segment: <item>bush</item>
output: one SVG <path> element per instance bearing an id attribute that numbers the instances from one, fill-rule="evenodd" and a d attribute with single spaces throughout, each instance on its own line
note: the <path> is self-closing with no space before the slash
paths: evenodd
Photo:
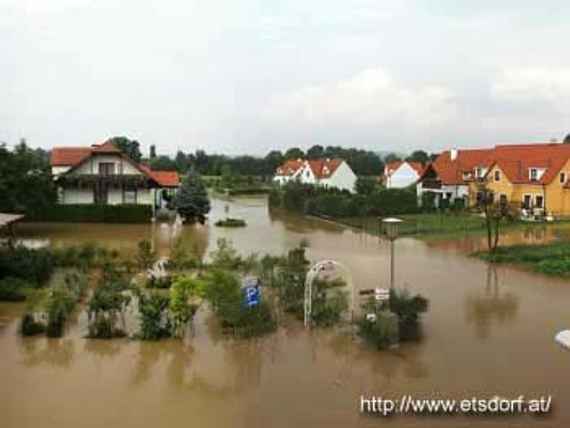
<path id="1" fill-rule="evenodd" d="M 32 284 L 20 278 L 12 277 L 8 277 L 0 281 L 0 301 L 13 301 L 11 302 L 21 301 L 25 300 L 28 292 L 35 288 L 35 284 Z"/>
<path id="2" fill-rule="evenodd" d="M 169 297 L 156 293 L 141 293 L 139 296 L 139 315 L 141 323 L 141 330 L 138 337 L 142 340 L 158 340 L 162 338 L 170 337 L 171 328 L 168 316 Z"/>
<path id="3" fill-rule="evenodd" d="M 393 288 L 390 292 L 390 300 L 389 302 L 390 310 L 398 316 L 399 324 L 400 340 L 405 341 L 412 340 L 416 340 L 420 338 L 420 314 L 428 311 L 428 300 L 420 295 L 411 296 L 407 290 L 398 291 Z"/>
<path id="4" fill-rule="evenodd" d="M 191 299 L 201 298 L 205 292 L 205 283 L 200 280 L 184 276 L 176 278 L 173 283 L 170 292 L 169 312 L 171 323 L 172 335 L 175 337 L 182 337 L 186 326 L 191 322 L 198 308 L 198 304 L 188 302 Z"/>
<path id="5" fill-rule="evenodd" d="M 549 275 L 566 276 L 570 275 L 570 258 L 565 258 L 563 259 L 549 259 L 540 261 L 536 267 L 536 271 Z"/>
<path id="6" fill-rule="evenodd" d="M 35 212 L 25 219 L 29 221 L 58 222 L 89 222 L 112 223 L 145 223 L 150 222 L 152 215 L 152 205 L 127 204 L 111 205 L 89 204 L 56 204 L 38 212 Z"/>
<path id="7" fill-rule="evenodd" d="M 45 333 L 46 329 L 44 323 L 36 322 L 33 315 L 26 313 L 23 318 L 21 325 L 21 334 L 25 336 L 32 336 Z"/>
<path id="8" fill-rule="evenodd" d="M 128 285 L 112 265 L 106 265 L 103 278 L 103 284 L 96 288 L 87 306 L 89 318 L 89 331 L 88 336 L 91 338 L 109 339 L 115 337 L 123 337 L 125 332 L 116 326 L 119 315 L 129 303 L 131 299 L 130 295 L 126 295 L 122 292 L 128 290 Z"/>
<path id="9" fill-rule="evenodd" d="M 215 226 L 220 227 L 244 227 L 248 224 L 243 219 L 229 218 L 228 216 L 228 218 L 215 222 Z"/>
<path id="10" fill-rule="evenodd" d="M 23 246 L 19 246 L 13 249 L 8 248 L 0 250 L 0 278 L 13 277 L 20 278 L 35 284 L 40 285 L 46 282 L 50 277 L 53 271 L 54 260 L 49 249 L 29 249 Z"/>
<path id="11" fill-rule="evenodd" d="M 374 346 L 378 349 L 385 349 L 398 343 L 400 338 L 399 325 L 397 314 L 387 311 L 381 311 L 376 314 L 376 319 L 372 320 L 369 320 L 364 317 L 357 322 L 358 334 L 365 340 Z"/>

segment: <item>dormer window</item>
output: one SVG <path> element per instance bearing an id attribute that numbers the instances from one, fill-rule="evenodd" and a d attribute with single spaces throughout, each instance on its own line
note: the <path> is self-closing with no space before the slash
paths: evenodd
<path id="1" fill-rule="evenodd" d="M 560 182 L 561 184 L 565 184 L 566 182 L 566 174 L 565 172 L 561 172 L 560 175 Z"/>
<path id="2" fill-rule="evenodd" d="M 477 178 L 481 178 L 482 174 L 482 168 L 478 167 L 476 168 L 475 169 L 475 177 Z"/>
<path id="3" fill-rule="evenodd" d="M 529 173 L 529 177 L 531 181 L 537 181 L 538 179 L 538 172 L 537 168 L 530 168 Z"/>
<path id="4" fill-rule="evenodd" d="M 496 182 L 497 180 L 497 182 L 501 180 L 501 174 L 499 170 L 496 170 L 494 173 L 494 178 Z"/>

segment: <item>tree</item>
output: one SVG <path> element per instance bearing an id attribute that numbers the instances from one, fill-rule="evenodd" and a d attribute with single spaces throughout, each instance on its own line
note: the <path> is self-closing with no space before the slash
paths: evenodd
<path id="1" fill-rule="evenodd" d="M 207 215 L 210 210 L 210 202 L 206 188 L 198 173 L 191 170 L 185 177 L 175 198 L 175 206 L 178 212 L 187 222 L 194 223 L 197 221 L 203 224 Z"/>
<path id="2" fill-rule="evenodd" d="M 406 158 L 406 161 L 411 162 L 418 162 L 424 164 L 426 164 L 429 160 L 430 159 L 428 153 L 423 150 L 417 150 L 413 152 L 412 153 L 412 154 Z"/>
<path id="3" fill-rule="evenodd" d="M 118 136 L 116 137 L 112 137 L 107 141 L 112 143 L 130 158 L 134 161 L 138 163 L 141 161 L 142 155 L 140 151 L 140 143 L 135 140 L 131 140 L 127 137 L 123 136 Z"/>
<path id="4" fill-rule="evenodd" d="M 568 134 L 567 134 L 563 141 L 564 144 L 570 144 L 570 133 Z"/>
<path id="5" fill-rule="evenodd" d="M 266 174 L 273 174 L 279 166 L 283 163 L 284 159 L 282 152 L 277 150 L 273 150 L 266 155 L 265 159 L 266 168 L 265 170 Z"/>
<path id="6" fill-rule="evenodd" d="M 373 177 L 359 177 L 356 182 L 355 187 L 356 192 L 360 195 L 368 195 L 372 194 L 375 190 L 377 185 L 377 180 Z"/>
<path id="7" fill-rule="evenodd" d="M 176 162 L 166 155 L 161 155 L 150 160 L 150 165 L 153 170 L 175 171 L 177 168 Z"/>
<path id="8" fill-rule="evenodd" d="M 499 245 L 501 229 L 501 225 L 504 220 L 512 217 L 512 213 L 508 204 L 500 200 L 495 202 L 494 193 L 488 187 L 486 182 L 481 182 L 477 184 L 478 202 L 480 207 L 483 211 L 487 234 L 488 251 L 494 254 Z"/>
<path id="9" fill-rule="evenodd" d="M 151 160 L 155 158 L 156 158 L 157 154 L 156 153 L 156 146 L 154 144 L 150 146 L 150 148 L 149 159 Z"/>
<path id="10" fill-rule="evenodd" d="M 401 157 L 394 153 L 391 153 L 387 155 L 386 156 L 384 159 L 385 163 L 390 163 L 400 161 L 402 160 Z"/>
<path id="11" fill-rule="evenodd" d="M 287 150 L 284 156 L 286 160 L 295 159 L 300 159 L 304 158 L 305 155 L 303 151 L 299 148 L 298 147 L 294 147 Z"/>
<path id="12" fill-rule="evenodd" d="M 324 150 L 323 146 L 319 145 L 315 145 L 308 149 L 307 154 L 307 158 L 310 159 L 319 159 L 324 157 Z"/>

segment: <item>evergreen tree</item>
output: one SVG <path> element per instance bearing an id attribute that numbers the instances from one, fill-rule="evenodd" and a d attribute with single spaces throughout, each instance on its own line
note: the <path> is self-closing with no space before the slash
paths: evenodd
<path id="1" fill-rule="evenodd" d="M 210 210 L 210 202 L 206 188 L 201 178 L 197 173 L 190 171 L 185 177 L 177 194 L 175 200 L 175 205 L 178 212 L 187 222 L 193 223 L 197 221 L 203 224 L 207 215 Z"/>

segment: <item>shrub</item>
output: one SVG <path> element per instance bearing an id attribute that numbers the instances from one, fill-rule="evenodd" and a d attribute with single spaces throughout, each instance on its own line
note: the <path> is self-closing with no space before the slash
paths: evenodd
<path id="1" fill-rule="evenodd" d="M 152 205 L 127 204 L 111 205 L 87 204 L 57 204 L 35 213 L 26 219 L 32 221 L 57 222 L 84 222 L 117 223 L 145 223 L 150 222 L 152 215 Z"/>
<path id="2" fill-rule="evenodd" d="M 35 288 L 35 284 L 32 284 L 27 281 L 20 278 L 12 277 L 7 277 L 0 281 L 0 300 L 3 301 L 13 301 L 13 302 L 25 300 L 27 295 L 29 291 Z"/>
<path id="3" fill-rule="evenodd" d="M 215 222 L 215 226 L 220 227 L 244 227 L 248 224 L 243 219 L 229 218 L 228 216 L 228 218 Z"/>
<path id="4" fill-rule="evenodd" d="M 132 298 L 123 292 L 129 289 L 128 285 L 112 265 L 106 265 L 105 271 L 103 277 L 103 284 L 96 288 L 87 306 L 89 318 L 89 331 L 88 336 L 91 338 L 109 339 L 115 337 L 120 337 L 124 336 L 124 331 L 116 326 L 119 314 L 124 310 Z"/>
<path id="5" fill-rule="evenodd" d="M 138 250 L 136 256 L 136 260 L 141 270 L 145 270 L 151 268 L 156 261 L 156 253 L 152 249 L 151 242 L 147 240 L 143 240 L 138 243 Z"/>
<path id="6" fill-rule="evenodd" d="M 169 300 L 168 296 L 156 293 L 139 293 L 139 315 L 141 323 L 141 330 L 138 337 L 143 340 L 158 340 L 162 338 L 170 337 L 170 323 L 168 317 L 168 312 Z"/>
<path id="7" fill-rule="evenodd" d="M 565 276 L 570 275 L 570 258 L 565 258 L 561 259 L 548 259 L 540 261 L 536 267 L 537 271 L 545 274 L 552 275 Z"/>
<path id="8" fill-rule="evenodd" d="M 190 303 L 189 300 L 199 298 L 203 296 L 205 291 L 205 284 L 203 281 L 185 276 L 176 278 L 173 283 L 170 292 L 169 312 L 170 316 L 172 335 L 175 337 L 182 337 L 185 327 L 191 322 L 198 307 L 197 303 Z"/>
<path id="9" fill-rule="evenodd" d="M 35 321 L 34 316 L 26 312 L 22 320 L 21 327 L 21 334 L 25 336 L 32 336 L 45 333 L 46 328 L 44 324 L 40 322 Z"/>
<path id="10" fill-rule="evenodd" d="M 418 295 L 413 296 L 406 290 L 398 290 L 392 289 L 390 292 L 390 300 L 389 302 L 390 310 L 398 316 L 399 323 L 400 339 L 403 341 L 419 339 L 420 333 L 419 326 L 420 314 L 428 311 L 428 300 L 422 296 Z"/>
<path id="11" fill-rule="evenodd" d="M 211 253 L 212 265 L 217 268 L 230 269 L 235 269 L 239 268 L 242 262 L 242 258 L 237 252 L 233 245 L 232 241 L 224 238 L 219 238 L 217 241 L 217 249 Z"/>
<path id="12" fill-rule="evenodd" d="M 21 246 L 12 249 L 8 248 L 0 250 L 0 278 L 10 277 L 17 277 L 39 285 L 45 283 L 50 277 L 53 271 L 54 260 L 49 249 L 31 249 Z"/>
<path id="13" fill-rule="evenodd" d="M 365 316 L 357 322 L 358 334 L 365 340 L 374 346 L 378 349 L 385 349 L 398 343 L 399 339 L 399 326 L 397 314 L 387 311 L 381 311 L 376 314 L 376 320 L 368 320 Z"/>

